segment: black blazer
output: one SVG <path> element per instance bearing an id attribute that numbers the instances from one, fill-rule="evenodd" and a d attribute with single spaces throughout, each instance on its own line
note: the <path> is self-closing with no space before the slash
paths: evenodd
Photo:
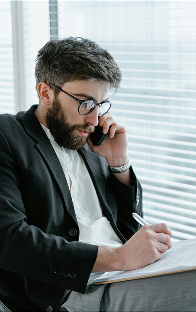
<path id="1" fill-rule="evenodd" d="M 34 113 L 37 106 L 33 106 L 26 112 L 20 112 L 16 115 L 0 115 L 0 247 L 0 299 L 12 310 L 36 311 L 41 310 L 46 310 L 48 306 L 52 306 L 54 310 L 58 311 L 64 293 L 66 289 L 84 293 L 88 279 L 96 259 L 98 247 L 78 242 L 79 230 L 68 186 L 59 161 L 47 137 Z M 140 185 L 131 169 L 132 187 L 126 186 L 115 178 L 110 171 L 105 159 L 92 152 L 87 144 L 77 152 L 79 152 L 83 158 L 90 174 L 96 190 L 104 213 L 110 222 L 114 230 L 123 243 L 133 235 L 139 228 L 137 222 L 132 219 L 131 212 L 142 214 L 141 189 Z"/>

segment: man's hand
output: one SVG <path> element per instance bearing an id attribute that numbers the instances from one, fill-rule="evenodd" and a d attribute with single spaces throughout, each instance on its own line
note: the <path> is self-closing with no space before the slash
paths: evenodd
<path id="1" fill-rule="evenodd" d="M 101 145 L 97 146 L 93 145 L 90 139 L 89 138 L 88 143 L 92 151 L 106 158 L 108 165 L 112 167 L 118 167 L 124 165 L 128 162 L 128 155 L 127 148 L 128 146 L 127 141 L 126 130 L 124 127 L 117 124 L 110 113 L 107 113 L 99 118 L 99 125 L 104 128 L 103 129 L 103 133 L 108 133 Z"/>
<path id="2" fill-rule="evenodd" d="M 141 268 L 158 260 L 162 257 L 163 253 L 169 249 L 172 245 L 171 239 L 172 233 L 166 224 L 162 223 L 161 224 L 147 225 L 144 226 L 129 239 L 123 246 L 116 248 L 99 247 L 97 259 L 92 272 L 117 271 L 132 270 Z"/>
<path id="3" fill-rule="evenodd" d="M 140 268 L 152 263 L 160 259 L 161 259 L 163 253 L 169 249 L 172 245 L 171 239 L 172 233 L 166 224 L 162 223 L 160 224 L 146 225 L 142 227 L 139 231 L 135 233 L 127 243 L 118 249 L 119 256 L 121 259 L 123 270 L 131 270 Z"/>
<path id="4" fill-rule="evenodd" d="M 98 154 L 103 157 L 105 157 L 109 166 L 114 167 L 119 167 L 125 165 L 129 161 L 128 152 L 128 145 L 126 133 L 126 129 L 122 126 L 118 125 L 113 118 L 109 112 L 103 116 L 100 117 L 99 121 L 99 125 L 103 127 L 103 133 L 108 133 L 104 139 L 101 145 L 97 146 L 93 145 L 90 139 L 87 141 L 90 147 L 93 152 Z M 127 171 L 120 173 L 114 174 L 116 178 L 125 184 L 130 185 L 131 183 L 130 174 L 128 169 Z"/>

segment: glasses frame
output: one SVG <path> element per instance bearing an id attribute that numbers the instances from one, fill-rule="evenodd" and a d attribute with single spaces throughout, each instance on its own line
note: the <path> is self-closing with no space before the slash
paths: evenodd
<path id="1" fill-rule="evenodd" d="M 98 103 L 93 100 L 92 99 L 94 106 L 94 107 L 90 109 L 90 111 L 89 112 L 85 114 L 81 114 L 80 111 L 80 107 L 83 103 L 84 102 L 88 101 L 86 100 L 81 100 L 70 94 L 65 91 L 59 87 L 54 84 L 51 83 L 50 85 L 56 88 L 69 96 L 73 99 L 76 100 L 79 104 L 78 109 L 78 113 L 81 115 L 86 115 L 92 112 L 96 107 L 97 106 L 101 107 L 104 103 L 109 103 L 110 105 L 109 109 L 103 114 L 102 114 L 98 116 L 102 116 L 104 115 L 110 110 L 111 106 L 111 102 L 108 100 L 102 103 Z"/>

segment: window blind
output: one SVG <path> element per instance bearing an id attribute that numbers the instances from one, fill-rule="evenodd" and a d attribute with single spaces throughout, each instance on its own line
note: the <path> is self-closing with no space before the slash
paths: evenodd
<path id="1" fill-rule="evenodd" d="M 33 104 L 38 104 L 38 99 L 35 87 L 35 83 L 34 72 L 36 56 L 39 49 L 50 39 L 49 6 L 49 0 L 39 1 L 20 1 L 8 0 L 6 1 L 0 1 L 0 25 L 1 25 L 0 40 L 0 113 L 15 113 L 21 110 L 26 110 Z"/>
<path id="2" fill-rule="evenodd" d="M 34 74 L 35 66 L 35 62 L 38 50 L 50 39 L 50 34 L 49 11 L 49 0 L 43 1 L 22 1 L 23 7 L 22 6 L 23 22 L 24 60 L 24 81 L 23 83 L 25 87 L 25 105 L 24 110 L 28 109 L 31 105 L 36 104 L 39 102 L 37 94 L 35 87 L 35 79 Z"/>
<path id="3" fill-rule="evenodd" d="M 50 27 L 50 40 L 58 39 L 58 4 L 57 0 L 49 0 L 49 11 Z"/>
<path id="4" fill-rule="evenodd" d="M 11 9 L 11 1 L 0 1 L 0 26 L 1 30 L 0 35 L 0 113 L 4 113 L 6 112 L 13 113 L 15 104 L 14 99 L 14 90 L 13 67 L 13 60 L 12 37 L 12 32 Z"/>
<path id="5" fill-rule="evenodd" d="M 195 42 L 196 32 L 196 1 L 84 1 L 75 1 L 59 1 L 59 37 L 78 36 L 89 38 L 95 41 L 107 49 L 115 58 L 122 71 L 123 77 L 119 92 L 112 97 L 113 106 L 111 111 L 116 120 L 127 128 L 129 149 L 129 155 L 135 172 L 143 187 L 144 217 L 149 223 L 166 222 L 173 231 L 173 240 L 195 238 L 196 234 L 196 108 L 195 100 L 196 90 L 196 46 Z"/>

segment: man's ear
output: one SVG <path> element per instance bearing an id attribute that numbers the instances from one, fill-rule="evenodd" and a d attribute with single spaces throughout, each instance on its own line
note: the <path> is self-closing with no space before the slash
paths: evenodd
<path id="1" fill-rule="evenodd" d="M 54 96 L 53 92 L 52 91 L 52 90 L 49 85 L 43 82 L 40 82 L 37 87 L 38 92 L 41 100 L 44 104 L 49 105 L 50 105 Z"/>

